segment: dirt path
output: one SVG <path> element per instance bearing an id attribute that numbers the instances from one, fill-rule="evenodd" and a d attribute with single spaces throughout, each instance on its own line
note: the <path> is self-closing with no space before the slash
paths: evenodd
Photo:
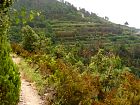
<path id="1" fill-rule="evenodd" d="M 21 90 L 20 97 L 20 101 L 18 105 L 43 105 L 43 101 L 42 101 L 40 96 L 39 96 L 37 92 L 33 86 L 31 86 L 31 83 L 27 82 L 25 79 L 21 78 Z M 15 56 L 12 56 L 13 61 L 17 64 L 21 62 L 20 61 L 21 59 Z"/>
<path id="2" fill-rule="evenodd" d="M 43 102 L 40 97 L 37 93 L 38 92 L 34 89 L 33 88 L 30 84 L 30 83 L 23 79 L 21 79 L 21 90 L 20 101 L 18 105 L 43 105 Z"/>

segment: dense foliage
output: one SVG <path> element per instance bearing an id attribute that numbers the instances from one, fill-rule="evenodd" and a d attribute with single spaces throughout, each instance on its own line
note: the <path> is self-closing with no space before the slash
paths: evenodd
<path id="1" fill-rule="evenodd" d="M 126 103 L 129 105 L 138 105 L 140 101 L 140 95 L 139 91 L 140 81 L 135 75 L 131 73 L 131 69 L 125 66 L 119 57 L 114 55 L 111 51 L 105 51 L 101 49 L 90 58 L 89 64 L 85 65 L 80 57 L 81 56 L 73 56 L 73 51 L 67 51 L 64 46 L 60 45 L 61 46 L 57 46 L 53 49 L 51 49 L 51 53 L 42 54 L 38 53 L 36 54 L 28 52 L 24 50 L 19 50 L 23 48 L 21 46 L 17 47 L 16 46 L 13 46 L 15 52 L 17 51 L 21 51 L 20 55 L 21 55 L 28 59 L 30 65 L 38 65 L 37 71 L 42 75 L 42 79 L 46 82 L 44 94 L 50 94 L 46 96 L 46 102 L 50 104 L 61 105 L 80 105 L 78 104 L 85 105 L 123 105 Z"/>
<path id="2" fill-rule="evenodd" d="M 0 104 L 3 105 L 16 105 L 18 103 L 19 99 L 19 95 L 20 83 L 19 74 L 17 69 L 12 60 L 10 56 L 10 46 L 7 39 L 7 33 L 9 26 L 9 19 L 7 15 L 7 10 L 8 10 L 7 8 L 11 5 L 12 1 L 13 0 L 3 0 L 1 1 L 0 2 Z"/>

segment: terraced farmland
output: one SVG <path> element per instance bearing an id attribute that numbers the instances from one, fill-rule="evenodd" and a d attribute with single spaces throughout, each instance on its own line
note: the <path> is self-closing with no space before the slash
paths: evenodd
<path id="1" fill-rule="evenodd" d="M 62 22 L 52 22 L 51 24 L 52 28 L 56 35 L 56 40 L 58 43 L 60 42 L 65 45 L 73 45 L 77 43 L 78 42 L 83 44 L 84 45 L 92 45 L 99 44 L 99 43 L 103 46 L 112 46 L 113 43 L 113 45 L 124 44 L 128 46 L 131 46 L 135 44 L 140 45 L 140 37 L 139 35 L 135 35 L 135 31 L 137 31 L 133 28 L 131 28 L 126 26 L 110 23 L 109 22 L 105 24 L 94 23 L 80 22 L 70 22 L 64 21 Z"/>

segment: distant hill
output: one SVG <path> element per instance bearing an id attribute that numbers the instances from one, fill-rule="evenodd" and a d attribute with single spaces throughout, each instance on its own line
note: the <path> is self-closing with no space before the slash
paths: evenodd
<path id="1" fill-rule="evenodd" d="M 83 8 L 82 8 L 79 10 L 70 3 L 66 1 L 62 0 L 59 1 L 55 0 L 19 0 L 16 2 L 15 3 L 13 7 L 19 10 L 20 9 L 23 7 L 24 7 L 28 10 L 32 10 L 32 9 L 34 10 L 41 11 L 43 15 L 44 15 L 46 19 L 54 20 L 55 19 L 57 20 L 74 21 L 90 22 L 101 23 L 107 22 L 104 18 L 98 17 L 95 13 L 91 13 L 87 11 Z"/>
<path id="2" fill-rule="evenodd" d="M 118 44 L 123 42 L 127 44 L 133 43 L 139 44 L 139 40 L 140 38 L 137 36 L 131 36 L 138 31 L 134 28 L 123 25 L 117 24 L 110 22 L 108 17 L 103 18 L 96 15 L 96 13 L 91 13 L 82 8 L 79 10 L 70 3 L 63 0 L 58 1 L 56 0 L 18 0 L 18 1 L 14 3 L 13 8 L 19 10 L 24 7 L 27 11 L 33 10 L 40 11 L 42 16 L 44 17 L 44 20 L 42 21 L 36 19 L 36 20 L 31 23 L 28 24 L 32 27 L 34 26 L 31 24 L 36 24 L 36 29 L 41 30 L 47 30 L 48 26 L 46 25 L 46 21 L 49 21 L 50 27 L 51 25 L 52 30 L 55 34 L 55 38 L 56 42 L 60 42 L 64 44 L 72 45 L 76 43 L 76 42 L 80 42 L 85 45 L 89 45 L 94 44 L 101 43 L 105 45 L 112 45 L 112 42 Z"/>

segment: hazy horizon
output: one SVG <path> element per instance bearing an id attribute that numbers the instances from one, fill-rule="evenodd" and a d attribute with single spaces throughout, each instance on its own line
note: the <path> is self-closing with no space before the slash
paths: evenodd
<path id="1" fill-rule="evenodd" d="M 81 7 L 79 8 L 84 8 L 90 12 L 96 13 L 97 15 L 101 17 L 105 17 L 105 16 L 109 17 L 109 20 L 118 24 L 123 24 L 127 21 L 128 22 L 130 27 L 133 27 L 140 28 L 140 24 L 139 22 L 140 16 L 139 12 L 140 8 L 139 3 L 140 5 L 140 1 L 138 0 L 128 0 L 130 1 L 126 0 L 104 0 L 106 1 L 100 0 L 85 0 L 87 1 L 83 0 L 64 0 L 67 1 L 71 3 L 78 8 Z"/>

